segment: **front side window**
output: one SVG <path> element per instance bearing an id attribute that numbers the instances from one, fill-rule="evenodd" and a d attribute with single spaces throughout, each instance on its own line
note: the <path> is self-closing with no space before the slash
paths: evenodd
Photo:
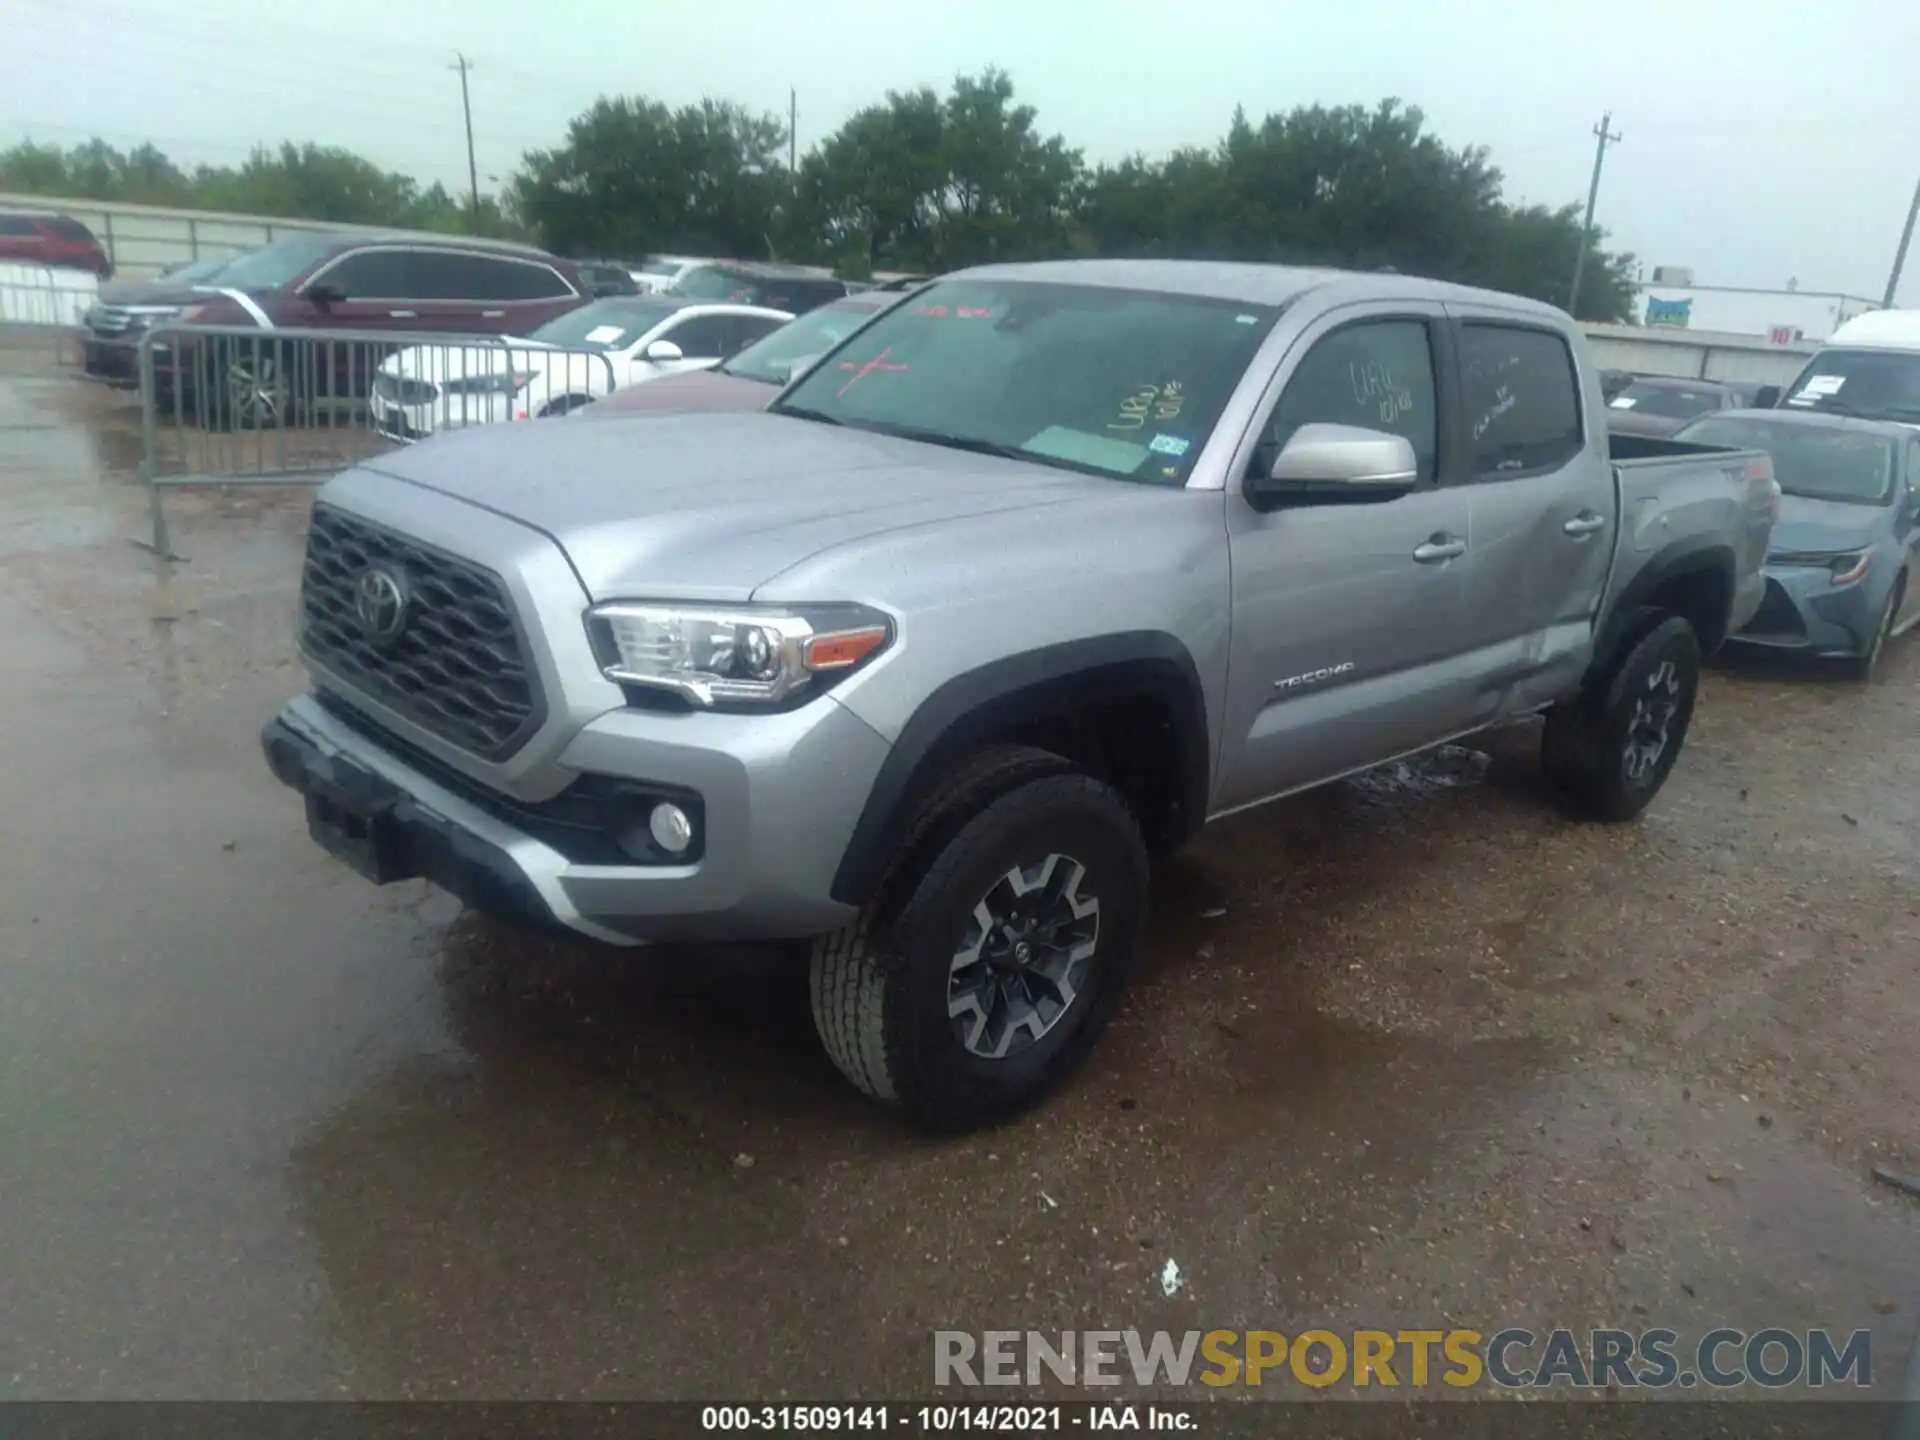
<path id="1" fill-rule="evenodd" d="M 1472 469 L 1477 476 L 1492 478 L 1562 466 L 1583 449 L 1578 373 L 1566 339 L 1551 331 L 1490 323 L 1467 323 L 1461 331 L 1462 388 Z"/>
<path id="2" fill-rule="evenodd" d="M 1869 433 L 1865 427 L 1845 427 L 1827 422 L 1808 423 L 1755 417 L 1711 416 L 1683 428 L 1675 439 L 1736 449 L 1762 449 L 1772 457 L 1774 477 L 1784 494 L 1806 498 L 1878 505 L 1887 503 L 1892 496 L 1893 444 L 1886 436 Z"/>
<path id="3" fill-rule="evenodd" d="M 1782 404 L 1788 408 L 1903 421 L 1920 420 L 1920 352 L 1829 349 L 1819 352 L 1788 390 Z"/>
<path id="4" fill-rule="evenodd" d="M 1316 340 L 1288 380 L 1255 453 L 1255 468 L 1268 468 L 1296 431 L 1306 424 L 1339 424 L 1395 434 L 1407 439 L 1414 450 L 1422 482 L 1436 474 L 1438 425 L 1434 365 L 1428 323 L 1417 319 L 1383 319 L 1349 324 Z"/>
<path id="5" fill-rule="evenodd" d="M 677 345 L 686 360 L 719 360 L 728 353 L 729 332 L 731 328 L 726 317 L 709 315 L 689 317 L 675 325 L 660 338 Z"/>
<path id="6" fill-rule="evenodd" d="M 1272 307 L 1186 295 L 1080 285 L 992 280 L 957 280 L 931 285 L 858 332 L 796 384 L 775 411 L 974 451 L 1004 455 L 1109 478 L 1170 486 L 1181 485 L 1279 311 Z"/>
<path id="7" fill-rule="evenodd" d="M 32 220 L 25 217 L 0 215 L 0 236 L 41 238 L 39 228 Z"/>

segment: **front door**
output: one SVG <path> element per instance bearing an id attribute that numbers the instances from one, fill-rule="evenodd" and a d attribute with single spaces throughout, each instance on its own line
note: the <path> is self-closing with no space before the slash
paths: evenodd
<path id="1" fill-rule="evenodd" d="M 1445 375 L 1444 316 L 1438 306 L 1374 305 L 1336 312 L 1306 334 L 1283 361 L 1281 387 L 1253 452 L 1252 465 L 1264 468 L 1301 424 L 1327 422 L 1391 431 L 1411 441 L 1422 477 L 1416 492 L 1387 502 L 1299 507 L 1261 514 L 1239 498 L 1237 478 L 1228 497 L 1233 613 L 1226 725 L 1213 811 L 1219 813 L 1312 784 L 1443 738 L 1461 728 L 1471 692 L 1460 662 L 1471 641 L 1460 626 L 1463 577 L 1471 568 L 1469 499 L 1463 489 L 1440 484 L 1448 473 L 1446 428 L 1440 422 Z"/>
<path id="2" fill-rule="evenodd" d="M 1486 308 L 1449 306 L 1457 324 L 1474 562 L 1464 590 L 1464 624 L 1488 645 L 1480 657 L 1476 718 L 1486 721 L 1539 708 L 1575 688 L 1590 655 L 1593 621 L 1606 584 L 1617 537 L 1616 496 L 1602 415 L 1584 418 L 1579 373 L 1565 339 L 1556 331 Z"/>

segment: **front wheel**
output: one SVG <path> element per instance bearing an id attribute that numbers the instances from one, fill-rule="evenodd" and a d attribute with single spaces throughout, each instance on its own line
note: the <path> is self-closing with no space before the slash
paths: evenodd
<path id="1" fill-rule="evenodd" d="M 1865 652 L 1847 662 L 1849 673 L 1853 679 L 1863 682 L 1870 681 L 1877 672 L 1887 642 L 1891 637 L 1904 589 L 1903 583 L 1896 583 L 1889 593 L 1883 609 L 1877 617 L 1872 637 Z"/>
<path id="2" fill-rule="evenodd" d="M 1682 749 L 1698 690 L 1702 654 L 1694 630 L 1683 617 L 1668 617 L 1651 624 L 1610 670 L 1603 682 L 1548 712 L 1542 750 L 1542 767 L 1549 781 L 1582 816 L 1616 823 L 1637 817 L 1659 792 Z"/>
<path id="3" fill-rule="evenodd" d="M 816 1027 L 838 1068 L 868 1095 L 899 1106 L 917 1125 L 942 1132 L 972 1129 L 1012 1115 L 1047 1092 L 1081 1061 L 1104 1026 L 1141 948 L 1147 908 L 1148 864 L 1145 845 L 1132 813 L 1109 786 L 1071 771 L 1027 780 L 992 798 L 930 855 L 917 877 L 904 876 L 898 910 L 875 909 L 855 925 L 814 942 L 810 991 Z"/>

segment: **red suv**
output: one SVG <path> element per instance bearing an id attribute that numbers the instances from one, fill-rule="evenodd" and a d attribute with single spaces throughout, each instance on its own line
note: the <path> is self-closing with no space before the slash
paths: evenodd
<path id="1" fill-rule="evenodd" d="M 112 274 L 113 264 L 94 235 L 84 224 L 68 216 L 52 212 L 8 211 L 0 211 L 0 262 L 27 263 L 89 271 L 104 280 Z"/>
<path id="2" fill-rule="evenodd" d="M 138 386 L 138 345 L 148 328 L 167 323 L 238 327 L 251 333 L 173 347 L 154 343 L 156 393 L 163 413 L 174 409 L 211 423 L 250 426 L 280 425 L 287 411 L 316 396 L 364 397 L 381 360 L 416 331 L 520 336 L 586 302 L 588 289 L 573 264 L 527 246 L 485 240 L 407 236 L 306 234 L 238 255 L 207 281 L 170 290 L 161 282 L 136 305 L 99 305 L 85 317 L 85 369 L 90 376 L 116 384 Z M 391 332 L 391 344 L 376 340 L 297 340 L 303 328 Z"/>

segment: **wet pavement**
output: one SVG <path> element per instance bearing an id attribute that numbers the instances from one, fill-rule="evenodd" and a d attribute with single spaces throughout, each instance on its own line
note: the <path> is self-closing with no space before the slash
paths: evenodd
<path id="1" fill-rule="evenodd" d="M 1920 1203 L 1870 1179 L 1874 1163 L 1920 1171 L 1920 705 L 1920 642 L 1901 643 L 1871 687 L 1775 666 L 1726 666 L 1710 676 L 1680 769 L 1641 824 L 1604 830 L 1567 823 L 1541 797 L 1528 731 L 1509 732 L 1230 821 L 1156 876 L 1157 922 L 1145 971 L 1088 1066 L 1051 1104 L 998 1132 L 936 1143 L 912 1135 L 843 1085 L 812 1039 L 800 979 L 774 956 L 748 952 L 619 953 L 518 935 L 417 884 L 372 891 L 308 843 L 296 803 L 259 761 L 257 727 L 301 679 L 288 654 L 304 494 L 192 491 L 168 497 L 181 564 L 167 566 L 128 543 L 146 527 L 130 400 L 19 364 L 0 373 L 0 1184 L 0 1395 L 59 1397 L 900 1397 L 929 1391 L 933 1329 L 1621 1326 L 1872 1327 L 1882 1375 L 1897 1370 L 1920 1302 Z M 1170 1257 L 1186 1281 L 1169 1297 L 1158 1280 Z"/>

